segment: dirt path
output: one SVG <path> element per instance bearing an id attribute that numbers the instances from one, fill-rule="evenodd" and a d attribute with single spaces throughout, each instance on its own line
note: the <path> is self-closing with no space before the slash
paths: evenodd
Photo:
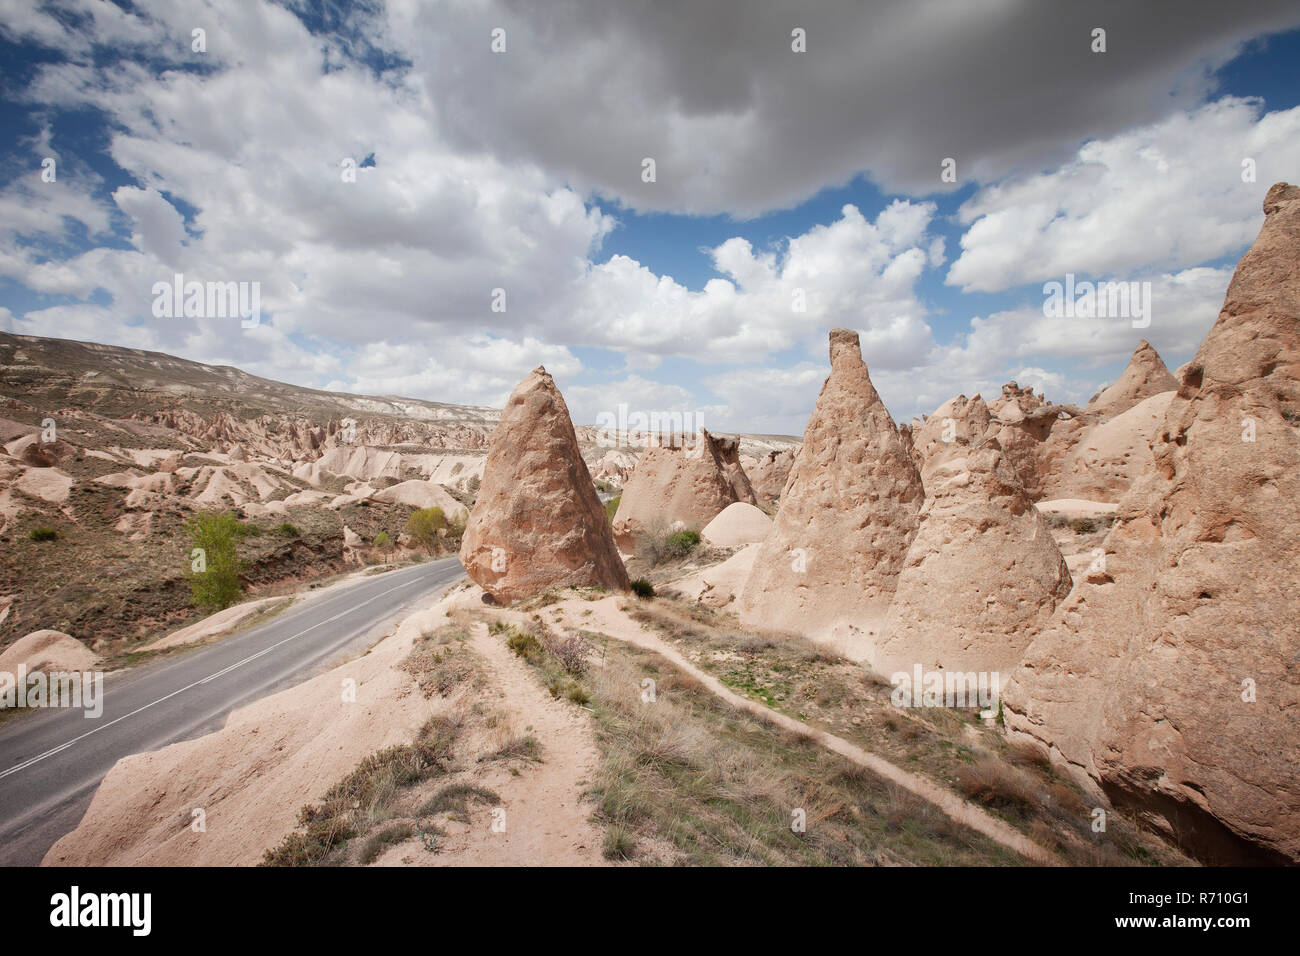
<path id="1" fill-rule="evenodd" d="M 602 854 L 603 830 L 589 820 L 595 805 L 582 799 L 600 764 L 591 715 L 566 700 L 551 698 L 529 666 L 508 650 L 502 637 L 490 634 L 485 623 L 474 623 L 471 647 L 485 660 L 491 672 L 493 688 L 484 702 L 504 715 L 504 720 L 519 733 L 531 733 L 541 746 L 541 761 L 514 775 L 505 769 L 495 769 L 478 780 L 499 794 L 505 814 L 505 832 L 492 832 L 490 815 L 432 860 L 432 865 L 531 866 L 595 866 L 608 864 Z"/>
<path id="2" fill-rule="evenodd" d="M 610 597 L 594 602 L 578 599 L 566 601 L 546 610 L 548 622 L 559 624 L 574 630 L 581 629 L 598 632 L 659 654 L 696 679 L 707 689 L 733 706 L 770 720 L 789 730 L 806 735 L 820 745 L 839 754 L 929 802 L 953 819 L 1033 861 L 1044 864 L 1060 864 L 1057 857 L 1008 824 L 996 818 L 983 809 L 925 777 L 902 769 L 891 762 L 842 738 L 811 726 L 735 693 L 714 677 L 691 663 L 671 644 L 649 631 L 618 608 L 619 597 Z"/>

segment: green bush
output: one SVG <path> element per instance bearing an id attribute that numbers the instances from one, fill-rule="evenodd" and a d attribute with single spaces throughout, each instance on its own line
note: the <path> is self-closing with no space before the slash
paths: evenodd
<path id="1" fill-rule="evenodd" d="M 612 522 L 614 517 L 617 512 L 621 499 L 621 495 L 608 499 L 604 504 L 605 510 L 608 518 Z"/>
<path id="2" fill-rule="evenodd" d="M 58 539 L 59 533 L 54 529 L 46 527 L 39 527 L 29 530 L 28 537 L 33 541 L 52 541 Z"/>
<path id="3" fill-rule="evenodd" d="M 281 523 L 277 529 L 277 533 L 286 537 L 297 537 L 300 531 L 291 523 L 286 521 Z"/>
<path id="4" fill-rule="evenodd" d="M 669 534 L 666 544 L 666 555 L 671 558 L 683 558 L 692 552 L 700 543 L 700 535 L 698 531 L 690 530 L 683 530 Z"/>
<path id="5" fill-rule="evenodd" d="M 192 546 L 188 574 L 190 581 L 193 604 L 198 608 L 210 612 L 221 610 L 236 602 L 242 591 L 240 578 L 243 568 L 238 552 L 238 541 L 247 531 L 230 512 L 207 512 L 196 515 L 184 524 Z"/>
<path id="6" fill-rule="evenodd" d="M 435 550 L 438 538 L 438 532 L 448 526 L 444 513 L 440 507 L 435 507 L 416 510 L 407 521 L 406 532 L 416 544 L 431 554 Z"/>
<path id="7" fill-rule="evenodd" d="M 656 593 L 652 584 L 647 580 L 643 578 L 639 578 L 631 582 L 631 588 L 635 595 L 641 598 L 654 598 Z"/>

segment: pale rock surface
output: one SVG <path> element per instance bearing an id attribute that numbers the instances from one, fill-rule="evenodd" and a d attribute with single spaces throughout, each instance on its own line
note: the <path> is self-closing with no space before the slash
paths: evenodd
<path id="1" fill-rule="evenodd" d="M 760 458 L 752 460 L 753 464 L 744 466 L 759 505 L 768 505 L 781 499 L 798 448 L 769 451 Z"/>
<path id="2" fill-rule="evenodd" d="M 977 393 L 971 398 L 961 395 L 947 401 L 923 422 L 915 420 L 909 430 L 912 444 L 912 456 L 926 484 L 929 473 L 949 460 L 965 456 L 971 447 L 982 441 L 989 430 L 991 419 L 989 407 Z"/>
<path id="3" fill-rule="evenodd" d="M 68 475 L 56 468 L 29 468 L 11 484 L 13 488 L 26 494 L 53 504 L 63 504 L 67 502 L 74 480 Z"/>
<path id="4" fill-rule="evenodd" d="M 48 673 L 57 671 L 74 672 L 92 670 L 99 664 L 100 658 L 77 639 L 65 633 L 50 629 L 42 629 L 28 634 L 8 646 L 0 655 L 0 673 L 16 674 L 19 666 L 24 664 L 28 672 L 41 671 Z"/>
<path id="5" fill-rule="evenodd" d="M 774 522 L 762 510 L 746 502 L 738 501 L 729 505 L 709 522 L 701 532 L 702 539 L 711 546 L 722 548 L 736 548 L 760 542 L 770 533 Z"/>
<path id="6" fill-rule="evenodd" d="M 627 572 L 615 546 L 609 522 L 582 457 L 567 406 L 549 373 L 539 366 L 513 392 L 492 435 L 480 491 L 463 536 L 460 557 L 469 576 L 497 601 L 508 604 L 555 586 L 597 586 L 626 591 L 629 587 Z"/>
<path id="7" fill-rule="evenodd" d="M 1112 418 L 1086 430 L 1073 447 L 1059 473 L 1045 475 L 1042 482 L 1044 493 L 1056 497 L 1084 498 L 1088 500 L 1118 502 L 1129 489 L 1151 460 L 1151 443 L 1176 392 L 1168 391 L 1149 396 Z"/>
<path id="8" fill-rule="evenodd" d="M 1088 410 L 1105 419 L 1120 415 L 1152 396 L 1178 389 L 1179 382 L 1169 371 L 1155 349 L 1144 338 L 1135 350 L 1128 365 L 1117 381 L 1100 392 L 1088 405 Z"/>
<path id="9" fill-rule="evenodd" d="M 992 439 L 961 458 L 951 458 L 931 470 L 930 493 L 920 513 L 920 525 L 906 556 L 882 637 L 867 659 L 871 667 L 887 679 L 896 672 L 912 673 L 918 663 L 925 672 L 940 670 L 997 674 L 1005 681 L 1032 639 L 1070 591 L 1071 582 L 1066 563 L 1045 522 L 1002 457 L 1001 450 Z"/>
<path id="10" fill-rule="evenodd" d="M 1277 183 L 1267 193 L 1262 231 L 1237 268 L 1218 319 L 1190 364 L 1153 443 L 1153 462 L 1120 504 L 1117 523 L 1105 540 L 1106 572 L 1079 583 L 1047 629 L 1033 642 L 1004 697 L 1004 714 L 1011 737 L 1039 744 L 1062 766 L 1173 835 L 1204 861 L 1300 862 L 1300 694 L 1295 664 L 1300 651 L 1300 507 L 1300 188 Z"/>
<path id="11" fill-rule="evenodd" d="M 375 502 L 401 504 L 420 509 L 434 507 L 440 508 L 447 519 L 467 515 L 468 509 L 453 497 L 440 485 L 435 482 L 417 479 L 399 483 L 373 493 L 372 497 Z"/>
<path id="12" fill-rule="evenodd" d="M 729 505 L 738 501 L 756 505 L 755 496 L 739 460 L 739 444 L 736 440 L 712 435 L 705 430 L 692 438 L 667 444 L 654 444 L 647 448 L 625 483 L 614 519 L 614 531 L 620 547 L 629 550 L 634 548 L 637 536 L 660 529 L 683 528 L 698 531 Z"/>
<path id="13" fill-rule="evenodd" d="M 715 609 L 729 606 L 742 594 L 746 582 L 751 572 L 759 546 L 751 544 L 742 548 L 722 562 L 687 574 L 666 586 L 665 590 L 675 592 L 687 599 Z"/>
<path id="14" fill-rule="evenodd" d="M 762 543 L 738 607 L 744 625 L 802 633 L 861 661 L 879 633 L 918 521 L 924 495 L 920 475 L 895 425 L 870 380 L 856 332 L 836 328 L 830 335 L 831 372 L 824 384 L 795 459 L 772 533 Z"/>

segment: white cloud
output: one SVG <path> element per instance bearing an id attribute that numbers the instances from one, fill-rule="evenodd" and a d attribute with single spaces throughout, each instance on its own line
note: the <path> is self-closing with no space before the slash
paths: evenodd
<path id="1" fill-rule="evenodd" d="M 875 362 L 884 366 L 912 365 L 932 343 L 915 287 L 927 262 L 926 231 L 935 211 L 934 204 L 895 201 L 870 222 L 854 205 L 844 205 L 839 219 L 792 238 L 782 250 L 756 250 L 743 238 L 730 238 L 709 252 L 716 269 L 727 277 L 711 280 L 698 293 L 621 255 L 592 267 L 567 309 L 566 334 L 586 337 L 590 345 L 721 362 L 755 361 L 790 348 L 816 345 L 832 326 L 862 327 Z"/>
<path id="2" fill-rule="evenodd" d="M 1051 172 L 984 189 L 962 207 L 960 217 L 969 227 L 961 240 L 962 253 L 950 268 L 947 281 L 968 291 L 998 291 L 1024 283 L 1060 279 L 1064 276 L 1135 278 L 1138 270 L 1187 268 L 1242 249 L 1258 232 L 1262 197 L 1273 182 L 1293 176 L 1300 165 L 1300 107 L 1262 116 L 1259 102 L 1225 98 L 1189 113 L 1177 113 L 1158 123 L 1083 145 L 1075 160 Z M 1243 158 L 1255 161 L 1256 182 L 1242 182 Z"/>

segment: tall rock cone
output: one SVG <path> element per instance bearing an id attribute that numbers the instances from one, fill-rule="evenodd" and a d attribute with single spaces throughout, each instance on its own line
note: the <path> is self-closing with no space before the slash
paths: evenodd
<path id="1" fill-rule="evenodd" d="M 679 526 L 699 531 L 729 505 L 738 501 L 756 505 L 755 494 L 739 460 L 739 443 L 738 439 L 719 437 L 702 430 L 694 437 L 649 446 L 626 481 L 614 519 L 614 532 L 620 546 L 627 550 L 633 548 L 638 535 L 663 527 Z"/>
<path id="2" fill-rule="evenodd" d="M 1058 763 L 1177 838 L 1198 857 L 1211 862 L 1300 862 L 1300 671 L 1300 430 L 1300 188 L 1277 183 L 1267 194 L 1262 232 L 1237 267 L 1219 318 L 1185 372 L 1152 445 L 1152 462 L 1120 504 L 1118 521 L 1103 543 L 1105 552 L 1029 649 L 1004 696 L 1004 714 L 1010 735 L 1041 743 Z"/>
<path id="3" fill-rule="evenodd" d="M 1132 408 L 1149 397 L 1178 388 L 1179 383 L 1169 371 L 1155 349 L 1143 338 L 1133 354 L 1128 365 L 1118 380 L 1100 392 L 1088 405 L 1088 411 L 1093 412 L 1104 418 L 1114 417 Z"/>
<path id="4" fill-rule="evenodd" d="M 626 570 L 615 545 L 608 521 L 581 453 L 566 404 L 551 377 L 541 366 L 523 380 L 510 397 L 492 436 L 478 496 L 463 537 L 459 556 L 470 578 L 501 603 L 510 603 L 555 586 L 596 586 L 625 590 L 630 587 Z"/>
<path id="5" fill-rule="evenodd" d="M 900 671 L 911 675 L 918 664 L 926 672 L 941 670 L 998 674 L 998 685 L 1009 678 L 1030 642 L 1070 591 L 1071 581 L 1067 566 L 1046 522 L 1028 498 L 993 438 L 965 455 L 936 464 L 926 480 L 930 492 L 920 513 L 920 527 L 909 549 L 881 638 L 867 661 L 885 679 Z"/>
<path id="6" fill-rule="evenodd" d="M 898 574 L 915 531 L 924 496 L 920 476 L 907 447 L 872 384 L 861 356 L 858 333 L 837 328 L 830 333 L 831 373 L 824 384 L 789 475 L 773 531 L 761 545 L 739 607 L 740 618 L 747 626 L 796 631 L 828 644 L 852 658 L 862 661 L 883 625 Z"/>

